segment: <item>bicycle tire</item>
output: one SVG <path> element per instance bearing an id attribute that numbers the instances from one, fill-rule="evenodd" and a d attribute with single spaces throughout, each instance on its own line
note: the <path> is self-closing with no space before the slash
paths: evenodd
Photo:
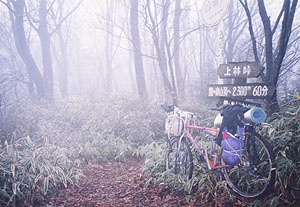
<path id="1" fill-rule="evenodd" d="M 192 178 L 193 170 L 194 166 L 193 165 L 193 158 L 191 150 L 189 145 L 185 139 L 185 137 L 182 138 L 180 144 L 180 148 L 178 151 L 180 137 L 173 137 L 172 138 L 168 140 L 166 156 L 166 170 L 169 170 L 174 173 L 178 175 L 184 180 L 186 181 Z"/>
<path id="2" fill-rule="evenodd" d="M 223 173 L 226 180 L 230 187 L 238 194 L 244 197 L 249 198 L 254 198 L 259 197 L 263 195 L 271 189 L 275 182 L 274 154 L 272 150 L 271 146 L 261 135 L 254 131 L 245 133 L 245 139 L 244 152 L 239 164 L 232 166 L 223 168 Z M 221 162 L 224 166 L 225 164 L 221 158 Z"/>

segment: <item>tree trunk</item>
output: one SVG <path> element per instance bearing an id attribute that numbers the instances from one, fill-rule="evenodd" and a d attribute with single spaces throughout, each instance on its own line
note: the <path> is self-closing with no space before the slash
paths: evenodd
<path id="1" fill-rule="evenodd" d="M 183 100 L 184 98 L 184 79 L 181 71 L 180 62 L 180 57 L 179 50 L 180 52 L 180 47 L 179 34 L 180 36 L 179 28 L 180 24 L 181 8 L 180 3 L 181 5 L 181 0 L 176 0 L 175 5 L 174 24 L 173 31 L 174 29 L 174 66 L 175 70 L 176 78 L 178 93 L 178 98 L 179 100 Z"/>
<path id="2" fill-rule="evenodd" d="M 59 87 L 62 97 L 64 97 L 68 96 L 68 65 L 67 49 L 66 42 L 63 37 L 61 26 L 61 24 L 59 24 L 57 29 L 57 33 L 59 40 L 61 56 L 61 61 L 59 61 Z M 62 7 L 60 7 L 59 14 L 59 21 L 62 21 L 63 16 L 62 11 L 63 13 Z M 60 2 L 59 0 L 59 4 L 62 4 L 61 0 Z"/>
<path id="3" fill-rule="evenodd" d="M 135 70 L 136 76 L 137 85 L 138 93 L 140 98 L 147 98 L 147 91 L 146 87 L 144 71 L 142 57 L 141 49 L 141 45 L 138 25 L 138 0 L 131 0 L 130 18 L 131 34 L 133 47 L 134 55 Z"/>
<path id="4" fill-rule="evenodd" d="M 263 23 L 265 35 L 265 47 L 266 63 L 267 73 L 266 75 L 267 81 L 271 82 L 271 77 L 273 70 L 273 34 L 272 32 L 270 20 L 265 8 L 264 1 L 265 0 L 258 0 L 258 4 L 260 16 Z"/>
<path id="5" fill-rule="evenodd" d="M 67 54 L 66 43 L 64 40 L 60 26 L 57 30 L 58 37 L 59 39 L 61 55 L 61 59 L 59 67 L 59 86 L 62 97 L 64 97 L 68 96 L 68 59 Z"/>
<path id="6" fill-rule="evenodd" d="M 292 5 L 291 4 L 291 0 L 284 0 L 283 8 L 284 14 L 279 42 L 279 50 L 276 57 L 274 59 L 273 48 L 273 41 L 272 43 L 273 32 L 271 28 L 270 20 L 266 11 L 265 6 L 263 0 L 258 0 L 259 12 L 264 26 L 265 36 L 265 43 L 266 65 L 266 81 L 270 83 L 277 88 L 278 78 L 279 80 L 279 75 L 281 71 L 281 67 L 286 51 L 288 43 L 292 28 L 293 21 L 298 1 L 299 0 L 293 0 Z M 267 107 L 269 110 L 269 114 L 273 113 L 279 110 L 279 107 L 277 95 L 277 91 L 276 89 L 271 98 L 267 100 Z"/>
<path id="7" fill-rule="evenodd" d="M 43 73 L 45 85 L 45 94 L 48 99 L 52 99 L 53 97 L 53 74 L 52 61 L 50 47 L 50 35 L 48 31 L 47 24 L 47 0 L 40 0 L 39 17 L 39 23 L 38 34 L 40 39 L 42 54 L 42 61 L 44 73 Z"/>
<path id="8" fill-rule="evenodd" d="M 45 97 L 44 84 L 43 79 L 35 61 L 31 53 L 26 39 L 24 27 L 24 13 L 25 1 L 23 0 L 19 0 L 11 3 L 11 1 L 7 2 L 11 9 L 11 5 L 13 5 L 14 9 L 14 14 L 10 9 L 9 12 L 13 30 L 13 33 L 17 50 L 23 61 L 26 66 L 28 72 L 29 78 L 29 93 L 34 96 L 33 88 L 33 84 L 35 85 L 38 98 L 39 97 Z"/>
<path id="9" fill-rule="evenodd" d="M 106 23 L 106 31 L 105 52 L 106 72 L 105 84 L 106 90 L 108 93 L 112 92 L 113 71 L 112 66 L 112 44 L 113 42 L 111 33 L 112 35 L 113 31 L 112 18 L 113 12 L 114 0 L 107 0 L 106 3 L 106 13 L 107 11 L 106 18 L 107 18 Z"/>
<path id="10" fill-rule="evenodd" d="M 168 78 L 168 74 L 167 61 L 165 52 L 166 36 L 166 27 L 168 14 L 169 4 L 169 0 L 166 1 L 168 2 L 162 5 L 167 5 L 162 7 L 163 11 L 162 21 L 158 23 L 156 23 L 152 14 L 151 9 L 150 0 L 147 0 L 147 8 L 149 19 L 150 17 L 151 26 L 148 25 L 148 29 L 149 27 L 152 37 L 157 57 L 159 68 L 161 72 L 162 77 L 166 96 L 165 97 L 165 98 L 167 102 L 172 101 L 174 105 L 178 105 L 178 101 L 177 97 L 176 90 L 173 89 L 171 84 Z M 161 31 L 159 34 L 158 32 L 158 24 L 162 25 L 160 26 Z M 160 41 L 159 37 L 161 37 Z"/>
<path id="11" fill-rule="evenodd" d="M 136 82 L 134 78 L 133 71 L 134 70 L 133 67 L 133 58 L 134 58 L 131 52 L 129 54 L 128 63 L 128 67 L 129 65 L 128 69 L 130 80 L 130 84 L 132 93 L 135 94 L 137 91 Z M 128 43 L 128 48 L 132 48 L 133 46 L 131 45 L 133 45 L 131 40 L 129 40 Z"/>
<path id="12" fill-rule="evenodd" d="M 226 56 L 227 62 L 232 62 L 233 60 L 233 56 L 235 43 L 234 36 L 234 27 L 233 29 L 234 24 L 233 17 L 234 13 L 234 9 L 233 0 L 230 0 L 229 8 L 228 21 L 228 41 L 226 51 Z M 236 77 L 233 81 L 234 84 L 244 84 L 248 81 L 247 80 L 246 78 L 241 79 L 237 78 Z M 233 82 L 232 81 L 231 79 L 227 79 L 229 80 L 229 83 Z"/>
<path id="13" fill-rule="evenodd" d="M 163 76 L 164 87 L 165 87 L 167 97 L 169 95 L 170 95 L 172 99 L 172 101 L 174 105 L 178 105 L 178 100 L 176 87 L 173 83 L 173 87 L 171 84 L 168 78 L 168 67 L 166 55 L 166 49 L 167 37 L 166 28 L 167 30 L 168 15 L 170 3 L 170 0 L 165 0 L 167 1 L 162 0 L 163 7 L 162 8 L 162 19 L 160 29 L 160 35 L 159 33 L 160 39 L 161 40 L 157 41 L 157 48 L 156 46 L 159 63 L 159 66 Z M 170 78 L 174 79 L 174 76 Z"/>

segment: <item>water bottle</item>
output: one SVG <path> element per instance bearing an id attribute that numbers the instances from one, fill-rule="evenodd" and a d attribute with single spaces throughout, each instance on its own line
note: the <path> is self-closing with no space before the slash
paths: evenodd
<path id="1" fill-rule="evenodd" d="M 266 113 L 265 112 L 262 108 L 258 107 L 254 107 L 252 108 L 246 112 L 244 114 L 244 121 L 248 123 L 260 124 L 265 121 L 266 117 Z"/>

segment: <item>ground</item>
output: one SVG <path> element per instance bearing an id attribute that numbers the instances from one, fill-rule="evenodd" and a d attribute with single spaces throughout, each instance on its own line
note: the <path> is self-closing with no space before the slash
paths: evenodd
<path id="1" fill-rule="evenodd" d="M 187 196 L 182 193 L 176 193 L 166 189 L 165 188 L 151 185 L 145 189 L 144 185 L 146 181 L 142 174 L 142 168 L 143 160 L 130 159 L 125 162 L 119 162 L 115 161 L 106 163 L 101 165 L 91 164 L 85 166 L 81 178 L 80 186 L 58 190 L 55 197 L 51 201 L 50 206 L 77 207 L 94 207 L 98 206 L 109 207 L 136 207 L 153 206 L 166 207 L 189 206 L 227 206 L 221 200 L 213 203 L 200 201 L 199 199 L 195 198 L 187 200 Z"/>

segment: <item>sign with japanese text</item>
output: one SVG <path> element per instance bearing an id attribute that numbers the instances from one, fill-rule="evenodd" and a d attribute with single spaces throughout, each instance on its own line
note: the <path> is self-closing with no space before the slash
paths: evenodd
<path id="1" fill-rule="evenodd" d="M 218 70 L 218 74 L 220 78 L 254 78 L 258 77 L 261 72 L 264 68 L 263 66 L 256 62 L 250 62 L 244 61 L 246 62 L 234 62 L 226 64 L 220 64 Z"/>
<path id="2" fill-rule="evenodd" d="M 208 97 L 212 98 L 217 97 L 231 97 L 235 98 L 252 99 L 263 99 L 270 98 L 273 94 L 275 90 L 275 87 L 262 83 L 246 83 L 248 84 L 239 85 L 235 84 L 235 85 L 231 84 L 215 85 L 208 85 Z"/>

